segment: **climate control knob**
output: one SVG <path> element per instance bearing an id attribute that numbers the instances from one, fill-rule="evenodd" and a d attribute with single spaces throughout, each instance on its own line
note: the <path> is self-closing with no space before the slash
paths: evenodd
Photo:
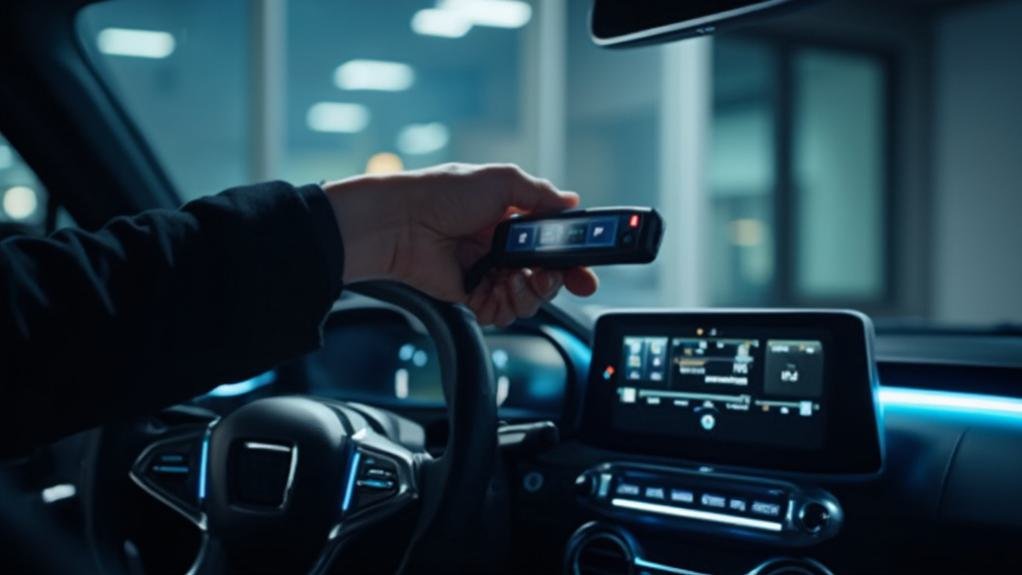
<path id="1" fill-rule="evenodd" d="M 804 530 L 809 533 L 817 533 L 826 529 L 831 521 L 831 511 L 825 504 L 815 501 L 811 501 L 804 504 L 801 508 L 798 516 L 799 522 Z"/>

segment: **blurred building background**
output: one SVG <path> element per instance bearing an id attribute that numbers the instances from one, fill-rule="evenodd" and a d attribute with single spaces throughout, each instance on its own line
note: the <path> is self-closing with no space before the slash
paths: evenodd
<path id="1" fill-rule="evenodd" d="M 588 0 L 219 0 L 118 0 L 86 7 L 79 20 L 80 41 L 151 145 L 185 200 L 245 182 L 274 178 L 303 182 L 422 167 L 446 161 L 512 162 L 581 194 L 585 205 L 646 204 L 659 208 L 670 226 L 656 265 L 605 269 L 603 290 L 590 302 L 563 298 L 568 305 L 687 306 L 852 306 L 882 317 L 960 324 L 1022 323 L 1022 136 L 1021 1 L 835 0 L 710 38 L 622 51 L 598 49 L 588 40 Z M 0 188 L 5 219 L 41 223 L 46 217 L 45 193 L 11 148 L 0 139 Z"/>

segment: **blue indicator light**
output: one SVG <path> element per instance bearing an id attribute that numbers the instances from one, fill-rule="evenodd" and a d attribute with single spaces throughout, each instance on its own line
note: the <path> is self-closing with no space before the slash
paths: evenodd
<path id="1" fill-rule="evenodd" d="M 176 474 L 185 475 L 189 473 L 190 468 L 186 466 L 162 465 L 154 465 L 152 468 L 154 472 L 160 473 L 171 474 Z"/>
<path id="2" fill-rule="evenodd" d="M 249 393 L 259 388 L 272 384 L 276 379 L 276 372 L 271 370 L 244 381 L 220 385 L 209 392 L 206 396 L 219 398 L 228 397 L 235 397 Z"/>
<path id="3" fill-rule="evenodd" d="M 350 506 L 354 490 L 358 468 L 361 456 L 361 453 L 355 448 L 349 462 L 348 475 L 342 503 L 342 512 L 347 512 Z"/>
<path id="4" fill-rule="evenodd" d="M 202 443 L 201 450 L 199 471 L 198 484 L 198 497 L 200 501 L 204 500 L 206 496 L 207 467 L 210 437 L 210 433 L 207 431 Z"/>
<path id="5" fill-rule="evenodd" d="M 1022 419 L 1022 399 L 998 396 L 892 387 L 881 387 L 879 391 L 879 399 L 884 408 L 913 408 L 948 413 L 957 413 L 965 415 L 1003 416 Z"/>

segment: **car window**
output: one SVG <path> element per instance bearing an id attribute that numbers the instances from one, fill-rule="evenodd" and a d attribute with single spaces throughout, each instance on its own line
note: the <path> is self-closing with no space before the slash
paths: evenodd
<path id="1" fill-rule="evenodd" d="M 45 228 L 48 199 L 46 191 L 34 173 L 8 141 L 0 134 L 0 239 L 22 232 L 42 232 Z"/>
<path id="2" fill-rule="evenodd" d="M 1012 283 L 981 281 L 983 245 L 996 245 L 1007 229 L 964 226 L 935 204 L 943 193 L 942 165 L 930 157 L 944 149 L 928 137 L 951 125 L 931 113 L 945 98 L 931 91 L 938 67 L 981 45 L 955 38 L 968 23 L 973 8 L 936 13 L 937 8 L 908 0 L 877 8 L 889 17 L 863 21 L 851 0 L 835 0 L 793 16 L 701 39 L 625 51 L 594 47 L 588 32 L 588 2 L 497 0 L 397 0 L 387 3 L 319 0 L 273 3 L 138 0 L 97 3 L 82 9 L 78 27 L 83 46 L 152 145 L 185 200 L 245 182 L 281 177 L 296 183 L 421 167 L 447 161 L 512 162 L 581 194 L 585 205 L 655 205 L 668 227 L 658 262 L 649 266 L 604 268 L 600 293 L 588 301 L 565 295 L 560 301 L 567 306 L 849 306 L 883 317 L 963 322 L 1017 321 L 1022 312 L 1010 294 Z M 965 277 L 945 272 L 940 245 L 977 271 Z M 990 295 L 981 304 L 969 300 L 968 289 Z M 961 226 L 961 241 L 938 236 Z M 930 44 L 933 21 L 939 42 Z"/>

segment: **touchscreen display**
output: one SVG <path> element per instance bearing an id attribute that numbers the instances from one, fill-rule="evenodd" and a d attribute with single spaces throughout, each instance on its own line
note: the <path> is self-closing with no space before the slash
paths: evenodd
<path id="1" fill-rule="evenodd" d="M 669 333 L 625 333 L 620 342 L 621 357 L 618 370 L 609 369 L 604 378 L 616 381 L 614 404 L 611 411 L 611 425 L 624 432 L 656 433 L 665 437 L 711 439 L 732 443 L 772 445 L 811 450 L 820 448 L 825 438 L 825 421 L 827 414 L 826 349 L 823 336 L 748 328 L 733 327 L 726 330 L 697 328 L 673 330 Z"/>
<path id="2" fill-rule="evenodd" d="M 511 224 L 508 234 L 506 248 L 507 252 L 527 252 L 551 250 L 606 248 L 615 246 L 618 228 L 619 218 L 614 216 L 589 218 L 574 218 L 562 220 L 548 220 Z"/>
<path id="3" fill-rule="evenodd" d="M 882 468 L 883 456 L 876 396 L 876 372 L 872 354 L 873 326 L 865 315 L 849 310 L 696 310 L 690 311 L 612 312 L 601 315 L 594 330 L 592 365 L 580 427 L 583 438 L 598 446 L 630 454 L 669 457 L 696 463 L 758 468 L 800 473 L 872 476 Z"/>

